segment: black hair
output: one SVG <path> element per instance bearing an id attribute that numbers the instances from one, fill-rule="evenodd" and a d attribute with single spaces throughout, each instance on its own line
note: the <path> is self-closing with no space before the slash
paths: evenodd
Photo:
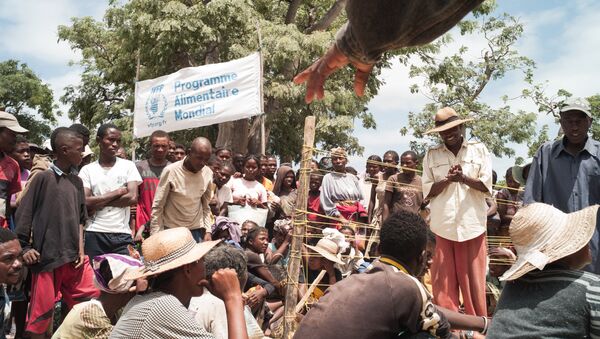
<path id="1" fill-rule="evenodd" d="M 428 243 L 434 244 L 435 245 L 437 241 L 436 238 L 435 234 L 430 230 L 432 229 L 427 229 L 427 239 Z"/>
<path id="2" fill-rule="evenodd" d="M 219 165 L 219 166 L 221 165 L 221 161 L 220 160 L 217 156 L 213 154 L 213 156 L 212 154 L 207 162 L 207 164 L 210 168 L 210 166 Z"/>
<path id="3" fill-rule="evenodd" d="M 235 172 L 235 168 L 231 161 L 221 161 L 221 169 L 228 168 L 234 172 Z"/>
<path id="4" fill-rule="evenodd" d="M 402 210 L 391 215 L 383 224 L 381 228 L 380 241 L 379 249 L 381 254 L 393 257 L 406 264 L 418 260 L 426 246 L 427 242 L 427 226 L 424 220 L 417 214 Z"/>
<path id="5" fill-rule="evenodd" d="M 16 234 L 11 231 L 8 229 L 4 228 L 0 228 L 0 244 L 1 244 L 14 240 L 18 239 L 17 238 Z"/>
<path id="6" fill-rule="evenodd" d="M 251 160 L 254 160 L 259 168 L 260 168 L 261 164 L 261 161 L 259 157 L 253 154 L 248 154 L 244 159 L 243 166 L 245 167 L 247 162 Z"/>
<path id="7" fill-rule="evenodd" d="M 264 227 L 260 226 L 258 226 L 249 230 L 247 236 L 246 241 L 248 242 L 252 240 L 253 241 L 259 234 L 263 232 L 268 234 L 268 230 Z"/>
<path id="8" fill-rule="evenodd" d="M 347 170 L 345 171 L 354 175 L 357 175 L 358 173 L 355 168 L 351 167 L 352 166 L 347 166 L 345 169 Z"/>
<path id="9" fill-rule="evenodd" d="M 497 181 L 497 174 L 493 169 L 492 172 L 492 181 L 493 185 L 495 185 Z"/>
<path id="10" fill-rule="evenodd" d="M 90 136 L 90 132 L 89 129 L 82 124 L 78 123 L 74 123 L 76 124 L 72 124 L 69 128 L 74 131 L 80 134 L 83 138 L 88 138 L 88 140 Z"/>
<path id="11" fill-rule="evenodd" d="M 271 154 L 267 154 L 266 157 L 268 159 L 273 159 L 277 160 L 277 157 L 276 156 Z"/>
<path id="12" fill-rule="evenodd" d="M 231 155 L 232 151 L 228 148 L 224 147 L 220 147 L 215 150 L 215 155 L 216 155 L 223 151 L 228 151 Z"/>
<path id="13" fill-rule="evenodd" d="M 400 160 L 400 158 L 397 152 L 393 150 L 389 150 L 384 153 L 384 159 L 386 155 L 391 155 L 393 159 L 395 162 L 399 162 Z"/>
<path id="14" fill-rule="evenodd" d="M 414 161 L 418 160 L 418 156 L 417 153 L 411 150 L 409 150 L 402 153 L 401 157 L 410 156 L 411 156 Z"/>
<path id="15" fill-rule="evenodd" d="M 512 176 L 512 171 L 513 167 L 509 167 L 506 172 L 505 175 L 505 180 L 508 176 Z"/>
<path id="16" fill-rule="evenodd" d="M 119 130 L 119 129 L 115 124 L 111 123 L 105 123 L 100 126 L 97 131 L 97 137 L 102 138 L 104 138 L 105 137 L 108 130 L 111 129 L 115 129 Z"/>
<path id="17" fill-rule="evenodd" d="M 340 232 L 344 230 L 348 230 L 351 231 L 352 235 L 355 235 L 355 232 L 353 228 L 349 226 L 343 226 L 340 228 Z"/>
<path id="18" fill-rule="evenodd" d="M 368 157 L 367 160 L 369 160 L 378 162 L 382 162 L 381 156 L 380 158 L 378 155 L 372 155 Z"/>
<path id="19" fill-rule="evenodd" d="M 56 143 L 59 138 L 59 137 L 66 136 L 72 136 L 78 138 L 82 138 L 82 135 L 79 133 L 70 128 L 64 127 L 58 127 L 51 133 L 50 140 L 51 147 L 55 155 L 58 150 L 57 144 Z"/>
<path id="20" fill-rule="evenodd" d="M 28 143 L 28 142 L 27 138 L 23 135 L 22 134 L 18 134 L 16 135 L 15 144 L 24 143 Z"/>
<path id="21" fill-rule="evenodd" d="M 165 131 L 161 130 L 156 130 L 151 134 L 149 139 L 151 144 L 153 138 L 166 138 L 170 140 L 169 134 Z"/>
<path id="22" fill-rule="evenodd" d="M 175 144 L 175 149 L 178 149 L 179 148 L 184 150 L 185 152 L 186 148 L 183 144 Z"/>

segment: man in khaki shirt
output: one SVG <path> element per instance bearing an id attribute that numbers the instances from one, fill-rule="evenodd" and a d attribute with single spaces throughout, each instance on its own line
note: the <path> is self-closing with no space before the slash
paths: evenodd
<path id="1" fill-rule="evenodd" d="M 486 258 L 486 243 L 485 239 L 487 211 L 486 197 L 490 197 L 492 190 L 492 179 L 491 156 L 484 144 L 473 141 L 466 141 L 464 135 L 464 123 L 471 119 L 461 119 L 452 108 L 447 107 L 439 110 L 435 116 L 435 127 L 426 133 L 439 133 L 443 143 L 428 150 L 424 158 L 422 182 L 423 186 L 423 195 L 430 200 L 431 218 L 431 229 L 436 235 L 436 250 L 433 264 L 431 268 L 433 293 L 436 304 L 457 311 L 460 305 L 459 295 L 462 295 L 466 314 L 482 316 L 487 315 L 485 292 Z"/>
<path id="2" fill-rule="evenodd" d="M 156 191 L 152 208 L 151 229 L 151 235 L 165 228 L 184 227 L 190 229 L 195 240 L 199 242 L 211 239 L 212 214 L 209 205 L 212 195 L 209 185 L 213 182 L 213 171 L 206 165 L 212 153 L 212 147 L 209 139 L 198 137 L 192 143 L 190 153 L 184 160 L 170 164 L 163 171 Z"/>

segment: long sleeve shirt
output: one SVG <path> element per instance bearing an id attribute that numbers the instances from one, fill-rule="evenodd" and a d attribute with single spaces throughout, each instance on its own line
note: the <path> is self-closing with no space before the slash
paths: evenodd
<path id="1" fill-rule="evenodd" d="M 79 239 L 80 225 L 84 224 L 87 218 L 84 191 L 82 181 L 76 174 L 63 172 L 52 164 L 51 168 L 36 175 L 30 182 L 29 188 L 22 198 L 16 214 L 16 232 L 24 251 L 32 248 L 40 253 L 40 261 L 31 267 L 33 272 L 47 272 L 77 259 L 79 251 Z"/>
<path id="2" fill-rule="evenodd" d="M 212 192 L 209 186 L 212 182 L 213 176 L 213 172 L 208 166 L 204 166 L 201 170 L 195 173 L 188 170 L 183 166 L 184 160 L 169 165 L 163 170 L 154 198 L 152 209 L 151 228 L 151 235 L 165 228 L 186 227 L 191 230 L 203 228 L 210 232 L 213 220 L 209 204 L 212 197 Z"/>
<path id="3" fill-rule="evenodd" d="M 350 60 L 370 64 L 375 63 L 384 52 L 388 50 L 427 44 L 451 29 L 454 25 L 484 0 L 459 0 L 437 1 L 409 0 L 349 0 L 346 6 L 348 21 L 340 30 L 337 35 L 336 45 Z"/>

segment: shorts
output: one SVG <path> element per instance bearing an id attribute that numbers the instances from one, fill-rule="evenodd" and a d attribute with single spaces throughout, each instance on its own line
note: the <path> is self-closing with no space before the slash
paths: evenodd
<path id="1" fill-rule="evenodd" d="M 62 294 L 63 301 L 71 308 L 76 304 L 95 298 L 99 297 L 100 291 L 94 286 L 92 269 L 87 257 L 83 264 L 76 269 L 72 263 L 67 263 L 51 271 L 47 272 L 32 273 L 31 298 L 27 318 L 27 322 L 26 331 L 37 334 L 45 333 L 53 319 L 54 305 L 59 293 Z"/>
<path id="2" fill-rule="evenodd" d="M 128 245 L 135 246 L 131 234 L 121 233 L 114 233 L 92 232 L 86 231 L 84 237 L 84 252 L 89 258 L 91 263 L 95 256 L 111 253 L 126 255 L 129 255 Z"/>

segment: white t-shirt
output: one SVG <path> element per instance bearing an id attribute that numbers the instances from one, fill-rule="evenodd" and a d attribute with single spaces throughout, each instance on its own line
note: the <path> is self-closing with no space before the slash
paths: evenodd
<path id="1" fill-rule="evenodd" d="M 117 158 L 115 164 L 110 168 L 105 168 L 101 167 L 98 161 L 88 164 L 81 169 L 79 175 L 83 182 L 83 187 L 91 189 L 92 195 L 98 196 L 117 189 L 121 187 L 126 187 L 128 182 L 135 182 L 139 185 L 143 181 L 134 163 L 128 160 Z M 89 218 L 85 229 L 87 231 L 107 233 L 123 233 L 130 234 L 131 230 L 129 226 L 130 212 L 130 207 L 115 207 L 107 206 L 96 211 L 96 213 Z"/>
<path id="2" fill-rule="evenodd" d="M 267 203 L 267 192 L 265 188 L 262 184 L 255 180 L 251 181 L 240 178 L 234 178 L 229 181 L 232 193 L 233 198 L 247 198 L 256 199 L 263 203 Z"/>
<path id="3" fill-rule="evenodd" d="M 232 192 L 230 187 L 226 185 L 224 185 L 219 189 L 218 187 L 216 192 L 216 196 L 218 203 L 218 208 L 219 208 L 226 202 L 230 204 L 234 203 L 233 202 Z"/>

